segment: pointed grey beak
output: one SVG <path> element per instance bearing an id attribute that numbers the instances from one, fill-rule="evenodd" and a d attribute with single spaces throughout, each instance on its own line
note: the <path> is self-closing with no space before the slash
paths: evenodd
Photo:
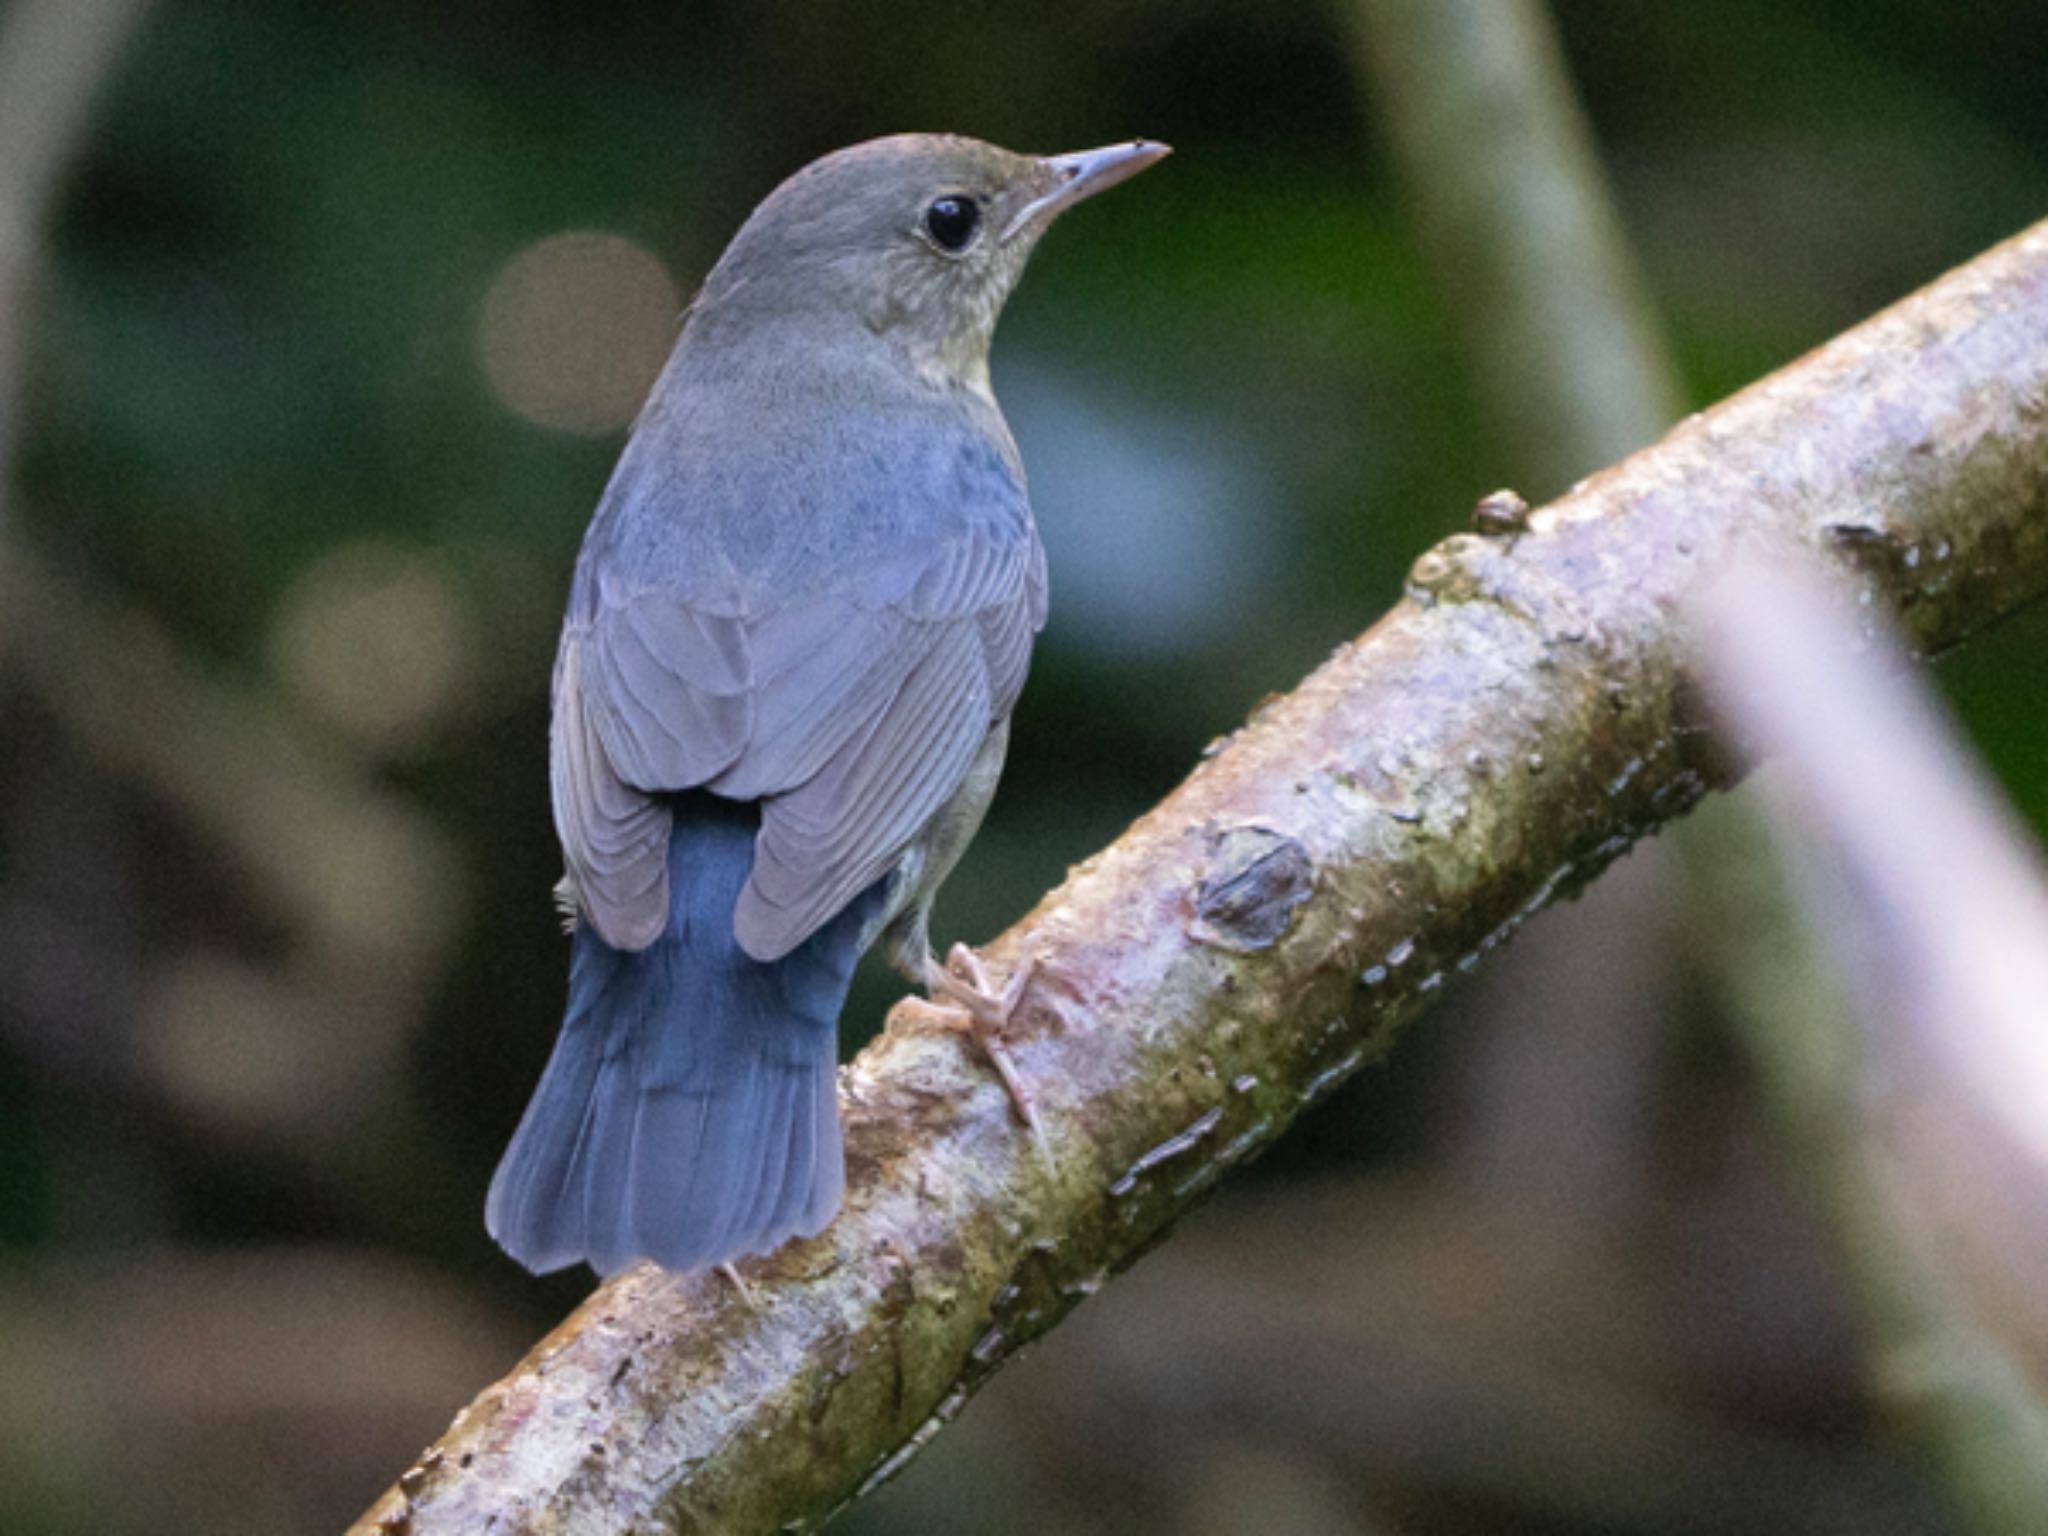
<path id="1" fill-rule="evenodd" d="M 1047 157 L 1038 162 L 1048 190 L 1018 210 L 1001 234 L 1005 242 L 1033 223 L 1044 224 L 1075 203 L 1130 178 L 1171 153 L 1169 145 L 1142 139 L 1074 153 Z"/>

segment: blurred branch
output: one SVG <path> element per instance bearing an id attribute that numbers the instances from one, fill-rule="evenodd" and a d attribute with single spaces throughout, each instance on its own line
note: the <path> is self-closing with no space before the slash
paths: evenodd
<path id="1" fill-rule="evenodd" d="M 92 100 L 122 46 L 147 9 L 148 0 L 16 0 L 0 20 L 0 529 L 5 526 L 14 439 L 18 431 L 20 380 L 29 326 L 28 311 L 36 259 L 53 196 L 82 138 Z"/>
<path id="2" fill-rule="evenodd" d="M 403 1046 L 434 985 L 465 906 L 461 866 L 445 833 L 414 805 L 380 785 L 366 767 L 258 689 L 224 683 L 185 655 L 145 610 L 19 533 L 0 537 L 0 675 L 25 689 L 83 758 L 144 789 L 224 854 L 228 883 L 213 898 L 218 906 L 238 896 L 276 938 L 256 957 L 189 949 L 173 960 L 157 954 L 137 1039 L 80 1041 L 76 1002 L 22 1042 L 48 1062 L 86 1047 L 133 1070 L 148 1067 L 153 1088 L 173 1095 L 201 1122 L 260 1134 L 267 1152 L 330 1172 L 353 1157 L 355 1181 L 382 1189 L 378 1211 L 389 1223 L 428 1222 L 446 1186 L 418 1189 L 419 1125 L 403 1093 Z"/>
<path id="3" fill-rule="evenodd" d="M 94 758 L 159 793 L 209 837 L 226 847 L 258 900 L 335 972 L 372 971 L 380 982 L 405 987 L 421 985 L 459 908 L 455 852 L 427 817 L 376 791 L 365 774 L 352 771 L 305 729 L 253 693 L 213 680 L 184 656 L 148 615 L 79 571 L 48 558 L 28 539 L 7 539 L 0 560 L 0 656 Z"/>
<path id="4" fill-rule="evenodd" d="M 1362 56 L 1455 308 L 1466 317 L 1473 367 L 1525 473 L 1572 475 L 1644 439 L 1682 396 L 1654 327 L 1546 12 L 1538 0 L 1348 0 Z M 1762 1080 L 1774 1132 L 1809 1183 L 1854 1277 L 1877 1390 L 1936 1453 L 1952 1484 L 1991 1530 L 2048 1530 L 2042 1403 L 2004 1352 L 2008 1345 L 1910 1261 L 1912 1217 L 1877 1196 L 1857 1132 L 1862 1076 L 1853 1016 L 1825 981 L 1830 961 L 1774 879 L 1770 837 L 1744 800 L 1717 810 L 1712 836 L 1679 836 L 1694 931 Z M 2018 841 L 1966 835 L 1968 818 L 1935 816 L 1945 786 L 1968 775 L 1923 773 L 1924 796 L 1892 783 L 1884 812 L 1861 823 L 1866 851 L 1904 859 L 1889 886 L 1903 935 L 1966 931 L 2003 939 L 1975 970 L 1951 966 L 1953 984 L 1932 989 L 1951 1008 L 1999 972 L 1998 956 L 2038 955 L 2048 935 L 2010 931 L 2028 902 L 1990 898 L 1990 889 L 2025 890 L 2022 879 L 1992 880 Z M 1841 729 L 1814 740 L 1807 706 L 1810 777 L 1829 765 L 1857 776 L 1816 797 L 1845 817 L 1941 737 L 1939 729 L 1850 748 Z M 1766 653 L 1822 673 L 1830 658 L 1782 633 L 1754 659 L 1756 688 L 1770 683 Z M 1747 605 L 1755 633 L 1784 629 L 1786 603 Z M 1939 874 L 1933 847 L 1970 868 L 1969 895 Z M 2004 1003 L 2048 997 L 2048 978 L 2005 990 Z M 1811 677 L 1809 693 L 1818 702 L 1846 692 L 1846 680 Z M 1903 985 L 1900 948 L 1892 945 L 1878 968 Z M 1996 1017 L 1996 997 L 1977 1015 Z"/>
<path id="5" fill-rule="evenodd" d="M 1058 1166 L 1049 1173 L 1012 1122 L 1001 1087 L 951 1036 L 898 1014 L 845 1075 L 848 1200 L 829 1232 L 748 1265 L 751 1305 L 721 1277 L 635 1269 L 606 1283 L 504 1380 L 486 1391 L 362 1520 L 361 1532 L 805 1529 L 909 1460 L 994 1369 L 1161 1237 L 1178 1215 L 1360 1065 L 1527 919 L 1727 778 L 1691 711 L 1680 605 L 1735 550 L 1809 548 L 1853 575 L 1925 648 L 1948 646 L 2048 588 L 2048 223 L 2040 225 L 1731 400 L 1495 537 L 1455 536 L 1420 558 L 1398 607 L 1217 749 L 1182 786 L 990 947 L 997 976 L 1029 947 L 1042 958 L 1012 1045 L 1035 1085 Z"/>
<path id="6" fill-rule="evenodd" d="M 1474 380 L 1505 445 L 1538 494 L 1551 495 L 1586 472 L 1651 442 L 1680 412 L 1682 399 L 1545 9 L 1537 0 L 1342 0 L 1374 102 L 1404 171 L 1420 224 L 1474 363 Z"/>
<path id="7" fill-rule="evenodd" d="M 1973 1531 L 2021 1534 L 2048 1529 L 2048 1406 L 2040 1396 L 2048 1349 L 2048 1052 L 2039 1024 L 2048 989 L 2048 884 L 2026 838 L 1933 705 L 1895 667 L 1887 672 L 1815 581 L 1746 568 L 1707 595 L 1705 662 L 1713 702 L 1772 758 L 1760 784 L 1777 839 L 1756 818 L 1715 817 L 1729 844 L 1711 866 L 1701 912 L 1729 936 L 1707 950 L 1797 1171 L 1828 1222 L 1862 1308 L 1877 1396 L 1937 1453 Z"/>

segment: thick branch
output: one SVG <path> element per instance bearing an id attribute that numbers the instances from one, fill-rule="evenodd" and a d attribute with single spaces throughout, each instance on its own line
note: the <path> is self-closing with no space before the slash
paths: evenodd
<path id="1" fill-rule="evenodd" d="M 1167 799 L 991 946 L 998 976 L 1030 945 L 1042 957 L 1014 1050 L 1036 1087 L 1058 1165 L 1050 1174 L 1010 1118 L 1001 1087 L 955 1040 L 898 1016 L 846 1074 L 847 1209 L 826 1235 L 749 1266 L 753 1308 L 719 1277 L 633 1271 L 607 1284 L 470 1408 L 357 1528 L 364 1531 L 772 1530 L 813 1525 L 929 1437 L 995 1367 L 1138 1254 L 1228 1169 L 1254 1154 L 1520 925 L 1718 782 L 1682 673 L 1678 605 L 1733 548 L 1807 546 L 1846 568 L 1928 648 L 1944 647 L 2048 589 L 2048 224 L 2040 225 L 1535 513 L 1525 534 L 1451 538 L 1416 562 L 1408 598 L 1288 695 L 1267 704 Z"/>

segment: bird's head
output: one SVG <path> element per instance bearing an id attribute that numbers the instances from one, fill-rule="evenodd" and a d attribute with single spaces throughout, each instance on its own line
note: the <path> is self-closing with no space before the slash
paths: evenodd
<path id="1" fill-rule="evenodd" d="M 1141 140 L 1070 154 L 1033 158 L 972 139 L 945 135 L 899 135 L 858 144 L 815 161 L 786 180 L 752 213 L 707 279 L 695 310 L 723 330 L 818 318 L 857 325 L 900 348 L 918 368 L 986 386 L 988 348 L 998 314 L 1040 237 L 1062 210 L 1141 171 L 1168 153 L 1167 145 Z"/>

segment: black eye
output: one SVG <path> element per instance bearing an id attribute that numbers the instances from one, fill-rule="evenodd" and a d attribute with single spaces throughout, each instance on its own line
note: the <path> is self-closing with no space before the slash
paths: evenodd
<path id="1" fill-rule="evenodd" d="M 926 210 L 924 221 L 927 233 L 938 246 L 949 252 L 959 252 L 971 241 L 979 225 L 980 211 L 976 202 L 968 196 L 949 195 L 936 199 Z"/>

